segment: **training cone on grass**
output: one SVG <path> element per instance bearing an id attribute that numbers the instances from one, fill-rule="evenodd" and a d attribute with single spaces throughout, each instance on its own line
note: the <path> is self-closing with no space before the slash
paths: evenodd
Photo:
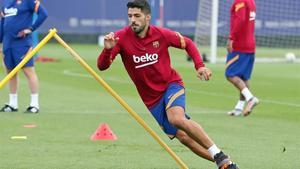
<path id="1" fill-rule="evenodd" d="M 97 129 L 94 134 L 90 137 L 90 140 L 94 141 L 99 140 L 117 140 L 117 137 L 112 131 L 109 127 L 108 124 L 104 123 L 105 124 L 101 124 Z"/>

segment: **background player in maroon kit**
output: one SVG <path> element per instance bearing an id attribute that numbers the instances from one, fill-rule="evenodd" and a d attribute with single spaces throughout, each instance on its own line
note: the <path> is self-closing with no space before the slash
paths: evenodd
<path id="1" fill-rule="evenodd" d="M 228 53 L 227 58 L 225 75 L 228 81 L 230 81 L 239 91 L 240 98 L 237 103 L 235 107 L 232 111 L 228 112 L 229 115 L 237 116 L 242 114 L 246 116 L 250 114 L 255 106 L 259 103 L 259 100 L 250 92 L 249 87 L 249 82 L 251 75 L 254 63 L 255 55 L 255 38 L 254 31 L 255 27 L 256 7 L 254 0 L 234 0 L 231 9 L 230 28 L 230 32 L 228 44 Z M 248 104 L 244 110 L 245 99 Z"/>
<path id="2" fill-rule="evenodd" d="M 150 25 L 151 11 L 149 4 L 146 0 L 135 0 L 127 3 L 128 11 L 129 26 L 122 29 L 114 33 L 110 33 L 104 37 L 104 45 L 105 47 L 98 58 L 98 67 L 101 71 L 107 69 L 115 58 L 117 54 L 120 54 L 124 65 L 128 73 L 135 85 L 143 101 L 165 133 L 171 138 L 177 138 L 180 142 L 188 147 L 196 154 L 208 160 L 216 162 L 217 166 L 221 169 L 235 169 L 239 167 L 232 163 L 228 156 L 223 153 L 208 136 L 199 124 L 192 120 L 185 112 L 185 93 L 182 80 L 178 73 L 171 67 L 168 49 L 170 46 L 187 50 L 188 55 L 192 57 L 197 74 L 200 79 L 209 80 L 211 72 L 203 63 L 196 47 L 191 40 L 181 35 L 180 33 Z"/>

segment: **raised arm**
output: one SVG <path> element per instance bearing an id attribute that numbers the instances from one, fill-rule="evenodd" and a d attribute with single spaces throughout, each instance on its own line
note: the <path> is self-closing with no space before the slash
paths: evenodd
<path id="1" fill-rule="evenodd" d="M 108 33 L 110 34 L 105 35 L 104 40 L 104 48 L 99 56 L 97 61 L 97 65 L 98 69 L 102 71 L 105 70 L 110 67 L 111 63 L 112 63 L 116 56 L 119 52 L 119 45 L 117 45 L 119 38 L 120 37 L 115 37 L 115 34 L 112 32 Z"/>

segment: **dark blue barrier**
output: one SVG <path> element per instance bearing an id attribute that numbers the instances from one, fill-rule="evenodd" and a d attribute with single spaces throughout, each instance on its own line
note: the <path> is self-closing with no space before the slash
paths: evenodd
<path id="1" fill-rule="evenodd" d="M 126 6 L 127 0 L 91 0 L 85 1 L 63 0 L 42 0 L 42 4 L 46 7 L 49 13 L 49 17 L 45 23 L 41 27 L 40 32 L 47 32 L 49 28 L 56 27 L 60 32 L 67 33 L 94 34 L 103 34 L 108 32 L 117 30 L 127 25 L 127 10 Z M 300 0 L 278 0 L 275 5 L 273 0 L 257 0 L 257 14 L 256 35 L 272 35 L 279 32 L 283 35 L 295 35 L 300 36 Z M 196 20 L 197 16 L 199 0 L 164 0 L 164 26 L 175 30 L 187 35 L 193 35 L 195 31 Z M 219 34 L 223 36 L 227 35 L 229 31 L 229 10 L 232 0 L 219 0 Z M 159 0 L 149 0 L 150 2 L 155 4 L 153 11 L 154 21 L 151 23 L 155 23 L 159 16 Z"/>

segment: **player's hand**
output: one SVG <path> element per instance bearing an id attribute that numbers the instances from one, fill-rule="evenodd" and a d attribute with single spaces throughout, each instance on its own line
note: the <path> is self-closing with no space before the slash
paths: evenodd
<path id="1" fill-rule="evenodd" d="M 110 33 L 104 36 L 104 45 L 105 49 L 112 49 L 117 43 L 119 39 L 117 36 L 117 38 L 113 37 L 115 36 L 113 32 L 110 32 Z"/>
<path id="2" fill-rule="evenodd" d="M 200 67 L 197 71 L 197 75 L 199 79 L 207 81 L 209 80 L 212 74 L 212 71 L 208 68 L 204 67 Z"/>
<path id="3" fill-rule="evenodd" d="M 232 52 L 233 48 L 233 40 L 228 40 L 227 43 L 227 48 L 228 52 Z"/>
<path id="4" fill-rule="evenodd" d="M 32 33 L 32 30 L 30 29 L 24 29 L 18 33 L 17 37 L 21 38 L 25 38 L 28 34 Z"/>

